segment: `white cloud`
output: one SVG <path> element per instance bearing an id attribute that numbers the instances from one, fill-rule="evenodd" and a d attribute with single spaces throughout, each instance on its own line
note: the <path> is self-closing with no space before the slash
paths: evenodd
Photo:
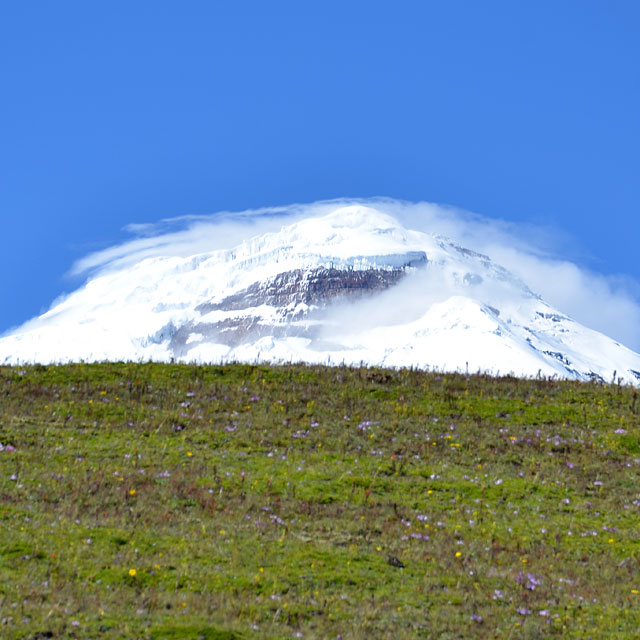
<path id="1" fill-rule="evenodd" d="M 448 237 L 456 243 L 488 255 L 496 262 L 513 272 L 550 304 L 588 327 L 601 331 L 635 350 L 640 350 L 640 285 L 623 276 L 609 277 L 596 273 L 562 257 L 562 253 L 571 245 L 571 237 L 556 230 L 492 219 L 451 207 L 422 202 L 414 203 L 383 198 L 334 200 L 236 212 L 222 212 L 206 216 L 189 216 L 164 220 L 154 225 L 131 225 L 126 229 L 136 236 L 128 242 L 88 255 L 73 266 L 72 273 L 93 275 L 107 270 L 118 269 L 150 257 L 163 256 L 188 256 L 213 250 L 233 247 L 248 237 L 279 229 L 283 225 L 305 217 L 319 216 L 346 204 L 361 203 L 378 208 L 395 217 L 407 227 Z"/>

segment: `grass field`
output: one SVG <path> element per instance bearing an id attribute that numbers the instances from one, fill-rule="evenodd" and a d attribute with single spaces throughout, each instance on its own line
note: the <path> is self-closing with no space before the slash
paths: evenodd
<path id="1" fill-rule="evenodd" d="M 221 367 L 149 364 L 0 367 L 0 638 L 13 638 L 394 638 L 640 638 L 640 400 L 632 387 L 374 369 L 233 365 Z"/>

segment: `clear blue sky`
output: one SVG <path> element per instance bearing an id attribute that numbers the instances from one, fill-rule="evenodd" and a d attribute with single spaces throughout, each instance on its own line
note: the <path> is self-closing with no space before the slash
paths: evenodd
<path id="1" fill-rule="evenodd" d="M 154 222 L 160 218 L 347 196 L 386 196 L 451 204 L 492 217 L 554 225 L 574 235 L 590 266 L 604 273 L 627 273 L 640 281 L 640 2 L 608 0 L 459 1 L 260 1 L 90 2 L 9 0 L 0 4 L 0 332 L 44 310 L 57 295 L 78 285 L 64 275 L 76 258 L 125 238 L 121 228 L 129 222 Z"/>

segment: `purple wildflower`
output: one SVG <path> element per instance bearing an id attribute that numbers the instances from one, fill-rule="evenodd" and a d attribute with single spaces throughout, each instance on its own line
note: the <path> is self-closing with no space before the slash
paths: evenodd
<path id="1" fill-rule="evenodd" d="M 542 581 L 540 578 L 538 578 L 531 573 L 527 573 L 519 572 L 514 581 L 518 583 L 524 585 L 527 590 L 535 591 L 537 587 L 541 585 Z"/>

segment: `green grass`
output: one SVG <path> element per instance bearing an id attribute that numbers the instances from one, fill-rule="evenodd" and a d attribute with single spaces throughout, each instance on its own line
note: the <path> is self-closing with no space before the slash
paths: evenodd
<path id="1" fill-rule="evenodd" d="M 298 638 L 619 638 L 640 637 L 640 404 L 633 388 L 555 381 L 348 368 L 131 364 L 0 367 L 0 638 Z"/>

